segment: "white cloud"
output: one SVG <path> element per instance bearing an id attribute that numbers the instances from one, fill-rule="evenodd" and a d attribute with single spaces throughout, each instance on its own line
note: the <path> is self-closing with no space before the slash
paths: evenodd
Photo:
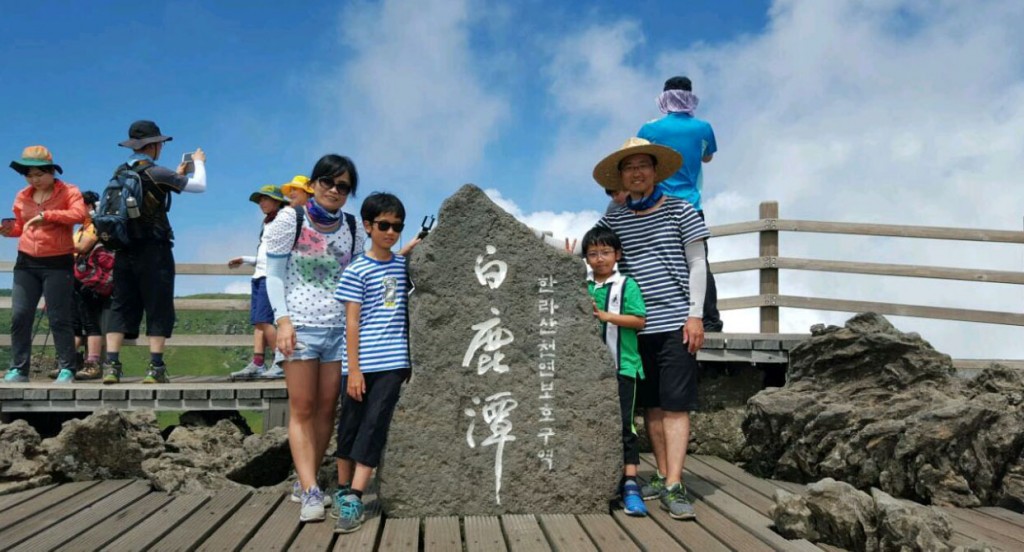
<path id="1" fill-rule="evenodd" d="M 324 147 L 353 156 L 363 173 L 375 176 L 373 187 L 399 191 L 414 202 L 428 195 L 452 191 L 469 177 L 469 171 L 480 164 L 487 146 L 497 138 L 499 125 L 508 115 L 508 100 L 486 87 L 477 71 L 483 63 L 474 57 L 475 49 L 471 46 L 469 0 L 386 0 L 380 3 L 358 3 L 343 11 L 339 26 L 342 43 L 350 52 L 340 72 L 324 84 L 320 98 L 325 112 Z"/>
<path id="2" fill-rule="evenodd" d="M 675 74 L 690 74 L 703 101 L 699 114 L 714 124 L 721 151 L 705 170 L 706 208 L 711 224 L 755 219 L 759 200 L 778 199 L 782 218 L 993 228 L 1020 230 L 1021 213 L 1020 175 L 1024 173 L 1024 45 L 1017 37 L 1024 15 L 1015 1 L 977 3 L 901 1 L 848 1 L 778 0 L 771 9 L 765 32 L 715 46 L 702 45 L 662 53 L 655 61 L 637 60 L 633 51 L 645 38 L 635 22 L 589 27 L 569 32 L 553 49 L 550 67 L 552 103 L 565 121 L 552 154 L 544 161 L 550 175 L 589 175 L 594 163 L 657 113 L 653 99 L 665 78 Z M 1018 312 L 1024 310 L 1024 290 L 1013 286 L 786 271 L 781 276 L 783 293 L 791 294 Z M 791 234 L 782 234 L 782 256 L 1017 270 L 1024 269 L 1020 246 Z M 1022 328 L 897 318 L 900 328 L 918 331 L 953 356 L 1018 358 Z M 783 310 L 784 330 L 804 332 L 812 321 L 839 322 L 849 314 Z M 757 256 L 754 240 L 713 240 L 712 260 Z M 757 293 L 755 275 L 726 275 L 719 280 L 723 297 Z M 728 329 L 757 330 L 751 313 L 726 315 Z"/>

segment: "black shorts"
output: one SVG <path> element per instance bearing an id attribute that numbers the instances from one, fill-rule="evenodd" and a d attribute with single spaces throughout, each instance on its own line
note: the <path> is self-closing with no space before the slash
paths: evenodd
<path id="1" fill-rule="evenodd" d="M 146 315 L 146 336 L 170 337 L 175 323 L 174 296 L 175 266 L 171 242 L 150 242 L 116 253 L 114 268 L 114 288 L 111 300 L 111 312 L 109 332 L 123 333 L 128 340 L 138 337 L 142 316 Z"/>
<path id="2" fill-rule="evenodd" d="M 83 288 L 76 282 L 74 294 L 75 307 L 74 312 L 74 334 L 79 337 L 100 336 L 105 334 L 104 328 L 109 324 L 110 308 L 110 298 L 100 296 L 87 288 Z"/>
<path id="3" fill-rule="evenodd" d="M 638 381 L 637 400 L 638 406 L 646 408 L 660 408 L 664 410 L 676 412 L 688 412 L 698 410 L 698 392 L 697 388 L 698 366 L 695 356 L 688 352 L 682 340 L 683 336 L 681 330 L 649 334 L 642 334 L 638 336 L 639 351 L 644 368 L 646 379 Z"/>
<path id="4" fill-rule="evenodd" d="M 335 454 L 336 458 L 355 461 L 360 464 L 374 468 L 379 465 L 393 414 L 400 395 L 401 386 L 408 374 L 408 370 L 391 370 L 364 374 L 366 390 L 361 401 L 355 401 L 346 394 L 348 376 L 343 376 L 341 384 L 342 402 L 342 411 L 338 421 L 337 438 L 338 448 Z"/>

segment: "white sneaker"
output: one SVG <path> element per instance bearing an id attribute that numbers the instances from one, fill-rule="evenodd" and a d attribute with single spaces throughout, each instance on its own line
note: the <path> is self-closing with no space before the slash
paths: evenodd
<path id="1" fill-rule="evenodd" d="M 294 503 L 302 503 L 302 490 L 301 485 L 297 480 L 293 484 L 291 492 L 289 496 L 289 500 Z M 333 503 L 331 495 L 323 495 L 323 504 L 325 508 L 330 507 Z"/>
<path id="2" fill-rule="evenodd" d="M 300 522 L 321 521 L 325 519 L 324 495 L 317 485 L 315 485 L 303 493 L 299 519 Z"/>

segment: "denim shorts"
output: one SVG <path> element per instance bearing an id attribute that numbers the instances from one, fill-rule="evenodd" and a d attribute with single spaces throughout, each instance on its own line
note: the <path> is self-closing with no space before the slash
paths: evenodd
<path id="1" fill-rule="evenodd" d="M 295 351 L 287 360 L 318 360 L 323 363 L 330 362 L 341 362 L 345 353 L 345 327 L 320 327 L 295 325 L 296 339 Z"/>

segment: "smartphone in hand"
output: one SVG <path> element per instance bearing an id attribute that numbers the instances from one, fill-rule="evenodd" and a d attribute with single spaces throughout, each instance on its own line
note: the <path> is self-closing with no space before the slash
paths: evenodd
<path id="1" fill-rule="evenodd" d="M 185 174 L 193 174 L 195 171 L 195 167 L 193 159 L 193 152 L 189 152 L 184 154 L 183 154 L 181 163 L 185 164 Z"/>

